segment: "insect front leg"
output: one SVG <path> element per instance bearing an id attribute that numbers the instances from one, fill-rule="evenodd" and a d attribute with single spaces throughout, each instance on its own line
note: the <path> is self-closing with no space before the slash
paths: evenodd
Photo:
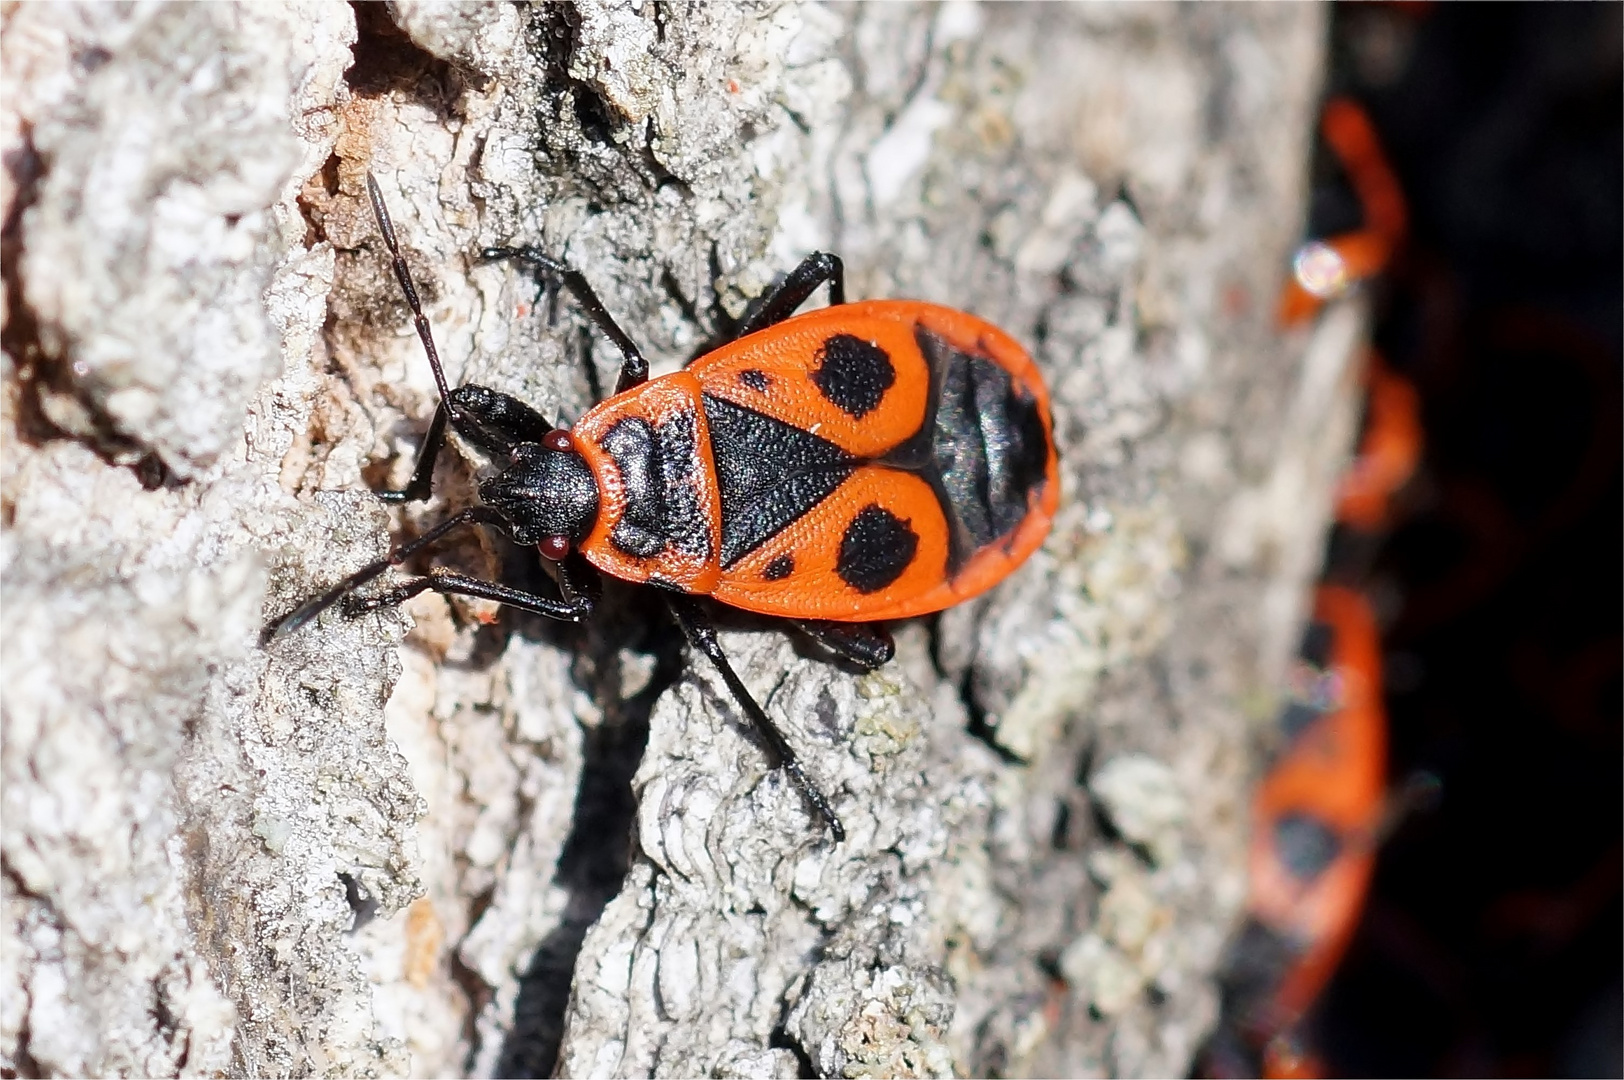
<path id="1" fill-rule="evenodd" d="M 579 271 L 531 246 L 514 247 L 490 247 L 481 251 L 482 258 L 489 260 L 514 260 L 552 277 L 568 289 L 585 310 L 591 320 L 611 341 L 622 355 L 623 362 L 614 393 L 618 394 L 647 382 L 649 368 L 647 361 L 635 344 L 611 316 L 586 279 Z"/>
<path id="2" fill-rule="evenodd" d="M 594 607 L 602 598 L 603 582 L 601 573 L 594 567 L 577 551 L 572 551 L 566 558 L 555 563 L 558 583 L 565 597 L 570 599 L 581 598 Z"/>
<path id="3" fill-rule="evenodd" d="M 555 428 L 539 412 L 509 395 L 473 383 L 452 389 L 450 398 L 437 407 L 407 487 L 398 491 L 381 491 L 376 494 L 381 500 L 391 503 L 422 501 L 430 497 L 434 467 L 446 440 L 447 424 L 481 450 L 504 463 L 510 458 L 515 447 L 523 443 L 537 443 Z"/>
<path id="4" fill-rule="evenodd" d="M 446 441 L 447 413 L 446 403 L 442 401 L 437 407 L 421 448 L 410 479 L 404 489 L 377 491 L 377 497 L 387 503 L 421 502 L 431 496 L 433 473 L 438 456 Z"/>
<path id="5" fill-rule="evenodd" d="M 595 606 L 597 591 L 589 585 L 577 591 L 561 580 L 564 599 L 548 597 L 446 571 L 438 570 L 366 599 L 354 597 L 356 591 L 456 529 L 474 524 L 506 528 L 506 521 L 492 507 L 475 506 L 450 517 L 413 540 L 394 549 L 388 556 L 364 567 L 286 615 L 270 623 L 262 633 L 262 643 L 286 635 L 316 619 L 324 611 L 342 601 L 346 614 L 355 615 L 400 603 L 426 590 L 493 600 L 562 621 L 579 623 Z"/>
<path id="6" fill-rule="evenodd" d="M 755 311 L 739 325 L 735 337 L 742 337 L 773 325 L 789 317 L 825 281 L 829 283 L 830 306 L 845 304 L 844 273 L 843 262 L 839 256 L 825 252 L 814 252 L 808 256 L 771 291 Z"/>
<path id="7" fill-rule="evenodd" d="M 425 591 L 432 591 L 447 595 L 460 595 L 489 600 L 564 622 L 579 623 L 593 611 L 593 604 L 585 598 L 567 598 L 562 600 L 445 570 L 435 567 L 430 572 L 383 593 L 365 597 L 348 594 L 344 597 L 343 610 L 346 615 L 353 617 L 386 607 L 395 606 Z"/>
<path id="8" fill-rule="evenodd" d="M 696 600 L 689 596 L 667 596 L 668 605 L 691 645 L 706 655 L 721 675 L 735 700 L 765 740 L 792 782 L 827 824 L 836 842 L 845 841 L 845 829 L 828 801 L 807 776 L 795 751 L 782 731 L 755 700 L 728 662 L 718 642 L 714 625 Z"/>

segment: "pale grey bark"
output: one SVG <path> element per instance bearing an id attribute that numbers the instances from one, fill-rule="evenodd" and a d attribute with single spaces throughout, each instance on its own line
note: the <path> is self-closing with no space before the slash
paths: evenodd
<path id="1" fill-rule="evenodd" d="M 1215 1014 L 1212 972 L 1239 905 L 1251 727 L 1289 648 L 1351 426 L 1360 312 L 1337 309 L 1312 336 L 1278 337 L 1271 302 L 1300 219 L 1323 15 L 1312 6 L 810 5 L 640 7 L 584 2 L 535 8 L 400 2 L 392 13 L 335 5 L 11 6 L 4 9 L 5 298 L 3 971 L 0 1064 L 21 1074 L 476 1075 L 798 1075 L 1181 1073 Z M 322 621 L 261 649 L 260 625 L 470 497 L 476 461 L 442 464 L 436 505 L 386 514 L 369 490 L 403 481 L 434 404 L 432 383 L 377 242 L 361 183 L 370 169 L 383 186 L 452 378 L 493 385 L 567 421 L 613 380 L 616 358 L 567 301 L 554 306 L 510 266 L 478 264 L 480 246 L 531 241 L 576 263 L 662 371 L 686 360 L 809 249 L 841 252 L 852 297 L 914 296 L 977 311 L 1031 346 L 1053 389 L 1065 498 L 1046 548 L 989 597 L 900 630 L 897 664 L 855 677 L 751 621 L 723 634 L 743 678 L 785 726 L 851 833 L 832 848 L 704 663 L 690 665 L 655 601 L 615 587 L 591 627 L 573 631 L 429 596 L 396 613 Z M 488 576 L 516 553 L 472 538 L 450 557 Z"/>

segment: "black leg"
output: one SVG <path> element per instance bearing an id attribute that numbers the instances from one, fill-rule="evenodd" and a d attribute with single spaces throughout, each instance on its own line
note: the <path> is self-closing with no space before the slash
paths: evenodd
<path id="1" fill-rule="evenodd" d="M 754 312 L 741 323 L 735 337 L 742 337 L 775 324 L 790 316 L 826 280 L 829 284 L 831 306 L 845 304 L 843 261 L 836 255 L 824 252 L 814 252 L 805 259 L 778 284 Z"/>
<path id="2" fill-rule="evenodd" d="M 389 556 L 366 566 L 347 577 L 325 592 L 307 601 L 298 608 L 267 626 L 261 638 L 265 641 L 287 634 L 310 622 L 349 593 L 381 575 L 391 567 L 398 565 L 413 554 L 454 529 L 471 524 L 501 524 L 501 520 L 488 507 L 473 507 L 452 516 L 416 539 L 392 551 Z"/>
<path id="3" fill-rule="evenodd" d="M 475 506 L 450 517 L 415 539 L 395 549 L 386 557 L 355 572 L 325 592 L 311 599 L 292 612 L 267 626 L 262 635 L 262 643 L 284 635 L 312 621 L 324 611 L 391 568 L 397 566 L 453 530 L 470 525 L 482 525 L 506 528 L 506 521 L 491 507 Z M 523 607 L 562 621 L 578 621 L 591 611 L 592 601 L 583 595 L 556 600 L 484 583 L 476 584 L 511 593 L 513 600 L 494 595 L 489 598 Z M 458 578 L 459 585 L 474 579 Z M 402 600 L 415 593 L 407 591 Z"/>
<path id="4" fill-rule="evenodd" d="M 594 324 L 612 341 L 623 357 L 621 372 L 617 380 L 615 393 L 621 393 L 644 383 L 648 376 L 648 364 L 638 348 L 613 319 L 583 275 L 566 264 L 530 246 L 485 248 L 480 254 L 487 260 L 511 259 L 523 263 L 550 276 L 563 284 L 583 307 Z"/>
<path id="5" fill-rule="evenodd" d="M 435 567 L 429 573 L 382 593 L 361 598 L 352 593 L 345 595 L 342 608 L 345 615 L 352 617 L 399 604 L 427 590 L 449 595 L 464 595 L 493 601 L 565 622 L 579 622 L 591 612 L 592 604 L 583 598 L 560 600 L 482 580 Z"/>
<path id="6" fill-rule="evenodd" d="M 845 840 L 845 830 L 826 798 L 807 777 L 794 750 L 783 733 L 754 699 L 728 662 L 720 647 L 713 625 L 696 600 L 686 596 L 668 596 L 667 601 L 679 625 L 692 646 L 706 655 L 719 672 L 737 702 L 766 741 L 782 767 L 805 798 L 825 820 L 837 843 Z"/>
<path id="7" fill-rule="evenodd" d="M 872 671 L 889 662 L 894 657 L 895 647 L 891 634 L 878 624 L 804 620 L 796 622 L 799 629 L 839 658 L 867 671 Z"/>
<path id="8" fill-rule="evenodd" d="M 565 597 L 572 600 L 578 598 L 583 599 L 594 608 L 602 596 L 602 574 L 577 551 L 573 551 L 563 560 L 552 565 L 556 566 L 558 584 Z"/>
<path id="9" fill-rule="evenodd" d="M 423 443 L 411 477 L 406 487 L 398 491 L 380 491 L 376 493 L 379 499 L 388 503 L 401 503 L 427 500 L 431 496 L 433 474 L 438 455 L 444 445 L 447 422 L 447 407 L 443 400 L 437 407 L 434 416 Z"/>

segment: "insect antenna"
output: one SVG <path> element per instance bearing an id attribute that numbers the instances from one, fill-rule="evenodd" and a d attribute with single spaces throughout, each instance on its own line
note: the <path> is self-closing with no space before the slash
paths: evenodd
<path id="1" fill-rule="evenodd" d="M 451 391 L 443 370 L 432 335 L 430 324 L 423 311 L 419 297 L 407 265 L 403 257 L 380 189 L 373 175 L 369 172 L 366 177 L 367 191 L 379 228 L 392 260 L 392 267 L 414 319 L 414 325 L 426 352 L 442 402 L 451 409 Z"/>
<path id="2" fill-rule="evenodd" d="M 429 361 L 441 399 L 407 489 L 377 493 L 384 502 L 418 501 L 429 497 L 434 463 L 444 442 L 448 419 L 454 425 L 463 415 L 453 401 L 426 315 L 398 242 L 382 193 L 370 171 L 365 178 L 369 200 L 390 256 L 395 277 L 412 314 L 415 327 Z M 356 571 L 332 587 L 268 624 L 261 633 L 262 646 L 313 621 L 317 616 L 451 530 L 470 524 L 503 524 L 500 515 L 489 507 L 475 507 L 446 519 L 415 540 L 392 550 L 389 555 Z"/>
<path id="3" fill-rule="evenodd" d="M 389 570 L 404 563 L 414 555 L 453 530 L 470 525 L 501 525 L 504 521 L 498 512 L 487 506 L 475 506 L 464 510 L 440 522 L 418 537 L 393 549 L 388 555 L 371 563 L 348 576 L 327 590 L 266 626 L 261 635 L 261 645 L 284 636 L 313 621 L 317 616 Z"/>

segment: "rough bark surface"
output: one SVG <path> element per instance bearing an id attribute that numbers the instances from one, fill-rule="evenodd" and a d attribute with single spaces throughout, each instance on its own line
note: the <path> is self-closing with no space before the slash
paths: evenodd
<path id="1" fill-rule="evenodd" d="M 4 20 L 4 774 L 0 1067 L 18 1075 L 716 1075 L 1181 1074 L 1216 1013 L 1212 974 L 1238 906 L 1253 725 L 1287 654 L 1351 427 L 1358 310 L 1336 309 L 1311 336 L 1277 337 L 1270 302 L 1299 222 L 1323 17 L 1313 6 L 807 5 L 456 5 L 403 1 L 395 5 L 5 5 Z M 595 621 L 580 630 L 432 596 L 353 621 L 335 615 L 261 648 L 261 625 L 471 497 L 478 457 L 448 455 L 430 507 L 386 513 L 370 490 L 403 482 L 436 399 L 363 196 L 368 169 L 382 184 L 452 379 L 495 386 L 567 422 L 612 384 L 617 359 L 570 302 L 476 253 L 486 244 L 532 242 L 576 264 L 664 372 L 716 341 L 777 276 L 814 248 L 844 255 L 850 296 L 924 298 L 975 310 L 1029 345 L 1052 386 L 1064 476 L 1063 507 L 1046 548 L 988 598 L 898 629 L 899 661 L 871 675 L 846 674 L 760 622 L 730 619 L 723 643 L 762 704 L 782 720 L 851 834 L 835 847 L 651 598 L 613 584 Z M 543 582 L 536 559 L 493 538 L 468 537 L 440 557 L 480 575 Z"/>

